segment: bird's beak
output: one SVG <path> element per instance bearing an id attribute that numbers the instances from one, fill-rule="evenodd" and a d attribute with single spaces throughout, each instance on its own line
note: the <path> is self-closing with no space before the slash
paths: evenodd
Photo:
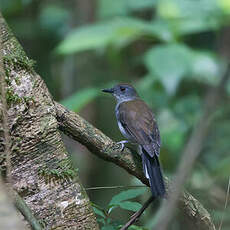
<path id="1" fill-rule="evenodd" d="M 108 89 L 102 89 L 102 92 L 109 93 L 113 93 L 114 91 L 114 89 L 112 88 Z"/>

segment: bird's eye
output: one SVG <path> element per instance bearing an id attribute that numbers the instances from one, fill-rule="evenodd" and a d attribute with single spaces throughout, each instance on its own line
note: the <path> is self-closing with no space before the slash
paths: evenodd
<path id="1" fill-rule="evenodd" d="M 125 91 L 126 88 L 124 87 L 120 87 L 120 89 L 121 91 Z"/>

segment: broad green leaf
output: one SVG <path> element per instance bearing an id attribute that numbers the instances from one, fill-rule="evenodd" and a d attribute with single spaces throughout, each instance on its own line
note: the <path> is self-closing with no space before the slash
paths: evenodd
<path id="1" fill-rule="evenodd" d="M 169 26 L 168 29 L 178 37 L 189 34 L 194 33 L 198 33 L 204 31 L 212 30 L 216 30 L 225 24 L 226 24 L 226 20 L 224 20 L 225 9 L 228 7 L 220 7 L 217 3 L 218 0 L 201 0 L 194 2 L 195 1 L 173 0 L 162 0 L 157 2 L 156 8 L 158 19 L 163 20 L 168 22 Z"/>
<path id="2" fill-rule="evenodd" d="M 104 218 L 105 218 L 105 213 L 104 215 L 103 211 L 98 208 L 94 206 L 93 205 L 93 209 L 95 213 L 96 214 Z"/>
<path id="3" fill-rule="evenodd" d="M 122 47 L 128 44 L 141 36 L 148 35 L 156 36 L 160 38 L 160 34 L 156 28 L 149 23 L 138 19 L 125 17 L 116 18 L 108 22 L 102 22 L 92 25 L 90 25 L 75 29 L 62 41 L 56 49 L 57 53 L 62 54 L 69 54 L 82 51 L 94 49 L 103 48 L 110 44 L 118 47 Z"/>
<path id="4" fill-rule="evenodd" d="M 118 194 L 114 196 L 113 197 L 109 204 L 109 206 L 118 205 L 120 204 L 120 202 L 130 199 L 134 198 L 144 193 L 145 189 L 146 188 L 141 188 L 139 189 L 131 189 L 124 191 L 123 191 Z"/>
<path id="5" fill-rule="evenodd" d="M 139 210 L 142 206 L 141 204 L 137 202 L 128 201 L 124 201 L 119 203 L 119 207 L 123 209 L 128 210 L 135 212 Z"/>
<path id="6" fill-rule="evenodd" d="M 219 79 L 218 77 L 220 70 L 220 65 L 218 60 L 216 56 L 207 52 L 197 50 L 197 51 L 190 48 L 184 45 L 180 44 L 168 44 L 164 45 L 159 45 L 149 50 L 145 56 L 145 63 L 149 71 L 150 75 L 155 76 L 162 84 L 168 93 L 169 94 L 174 94 L 182 78 L 190 76 L 206 83 L 212 84 L 212 85 L 217 83 Z"/>
<path id="7" fill-rule="evenodd" d="M 99 95 L 100 91 L 99 89 L 95 88 L 88 88 L 78 91 L 68 98 L 60 102 L 69 109 L 74 111 L 77 112 L 84 106 L 94 99 Z"/>
<path id="8" fill-rule="evenodd" d="M 192 56 L 192 52 L 185 46 L 181 44 L 171 44 L 167 45 L 160 45 L 156 46 L 148 51 L 145 57 L 145 62 L 149 71 L 155 75 L 161 82 L 169 94 L 175 93 L 177 87 L 182 77 L 187 73 L 188 73 L 191 67 Z"/>
<path id="9" fill-rule="evenodd" d="M 58 54 L 70 54 L 76 52 L 98 48 L 100 48 L 108 44 L 112 35 L 112 31 L 110 27 L 106 24 L 104 24 L 100 23 L 100 24 L 91 25 L 82 27 L 71 31 L 71 32 L 59 45 L 56 50 Z"/>

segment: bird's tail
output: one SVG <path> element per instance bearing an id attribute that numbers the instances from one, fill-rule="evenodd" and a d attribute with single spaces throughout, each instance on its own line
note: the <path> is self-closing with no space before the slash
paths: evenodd
<path id="1" fill-rule="evenodd" d="M 152 158 L 142 147 L 142 156 L 143 166 L 144 172 L 146 176 L 149 180 L 151 191 L 153 196 L 156 197 L 163 197 L 165 194 L 165 187 L 163 178 L 159 161 L 158 156 L 154 155 Z"/>

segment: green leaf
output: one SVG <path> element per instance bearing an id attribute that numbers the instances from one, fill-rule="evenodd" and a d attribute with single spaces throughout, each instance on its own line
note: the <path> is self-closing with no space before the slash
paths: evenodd
<path id="1" fill-rule="evenodd" d="M 109 204 L 109 206 L 118 205 L 120 205 L 121 202 L 126 200 L 134 198 L 144 193 L 145 189 L 146 188 L 141 188 L 139 189 L 131 189 L 124 191 L 123 191 L 118 194 L 114 196 L 113 197 Z"/>
<path id="2" fill-rule="evenodd" d="M 176 90 L 179 83 L 182 77 L 188 72 L 191 67 L 192 55 L 191 51 L 185 46 L 181 44 L 170 44 L 168 45 L 160 45 L 156 46 L 148 51 L 145 57 L 145 62 L 149 71 L 159 79 L 169 94 L 173 94 Z"/>
<path id="3" fill-rule="evenodd" d="M 142 206 L 140 203 L 136 202 L 129 201 L 125 201 L 120 203 L 119 202 L 119 207 L 123 209 L 128 210 L 135 212 L 139 210 Z"/>
<path id="4" fill-rule="evenodd" d="M 106 217 L 102 210 L 101 210 L 98 208 L 94 206 L 93 205 L 93 209 L 96 215 L 97 213 L 97 215 L 102 217 L 105 218 Z"/>
<path id="5" fill-rule="evenodd" d="M 71 31 L 71 32 L 59 45 L 56 50 L 58 54 L 71 54 L 75 52 L 76 52 L 98 48 L 105 46 L 109 42 L 111 35 L 111 28 L 108 27 L 108 25 L 100 23 L 100 24 L 91 25 L 82 27 Z"/>
<path id="6" fill-rule="evenodd" d="M 226 23 L 225 14 L 225 10 L 227 7 L 221 9 L 218 5 L 218 1 L 214 0 L 204 0 L 194 1 L 172 0 L 162 0 L 157 2 L 156 8 L 158 19 L 159 20 L 167 21 L 169 25 L 169 30 L 175 34 L 175 36 L 179 37 L 190 34 L 197 33 L 205 31 L 214 30 L 214 31 L 218 29 Z"/>
<path id="7" fill-rule="evenodd" d="M 99 89 L 95 88 L 85 88 L 85 89 L 78 91 L 71 96 L 64 100 L 60 102 L 69 109 L 74 111 L 77 112 L 84 106 L 94 99 L 99 95 L 100 91 Z"/>
<path id="8" fill-rule="evenodd" d="M 168 93 L 169 94 L 174 94 L 182 78 L 190 76 L 200 81 L 211 84 L 216 84 L 219 80 L 218 76 L 220 71 L 220 63 L 215 55 L 211 53 L 198 50 L 194 50 L 184 45 L 180 44 L 168 44 L 164 45 L 158 45 L 151 49 L 146 53 L 144 61 L 151 75 L 156 77 L 162 84 Z"/>
<path id="9" fill-rule="evenodd" d="M 123 47 L 127 45 L 131 42 L 140 37 L 140 36 L 149 35 L 155 36 L 160 38 L 160 34 L 159 34 L 157 29 L 156 29 L 149 23 L 138 19 L 125 17 L 116 18 L 108 22 L 102 22 L 92 25 L 90 25 L 75 29 L 62 41 L 56 49 L 58 54 L 69 54 L 82 51 L 103 48 L 109 45 L 113 45 L 118 47 Z"/>

